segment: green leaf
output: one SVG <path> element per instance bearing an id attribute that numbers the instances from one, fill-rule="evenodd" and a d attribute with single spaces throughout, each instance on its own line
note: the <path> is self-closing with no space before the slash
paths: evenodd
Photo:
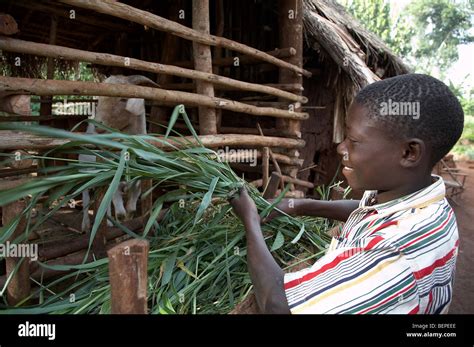
<path id="1" fill-rule="evenodd" d="M 179 115 L 179 110 L 181 106 L 184 107 L 183 105 L 177 105 L 174 109 L 170 118 L 170 119 L 167 130 L 165 135 L 165 139 L 168 138 L 169 135 L 173 127 L 176 122 Z"/>
<path id="2" fill-rule="evenodd" d="M 208 191 L 204 196 L 198 210 L 194 219 L 194 224 L 196 224 L 202 216 L 204 212 L 209 205 L 212 199 L 212 196 L 214 192 L 216 186 L 219 179 L 219 177 L 214 177 L 212 180 Z"/>
<path id="3" fill-rule="evenodd" d="M 270 250 L 272 252 L 277 250 L 283 246 L 284 244 L 284 238 L 283 234 L 279 231 L 276 236 L 272 246 Z"/>
<path id="4" fill-rule="evenodd" d="M 171 279 L 172 273 L 175 267 L 176 260 L 177 256 L 177 252 L 175 252 L 165 261 L 163 277 L 162 278 L 161 285 L 163 286 L 169 283 Z"/>
<path id="5" fill-rule="evenodd" d="M 302 236 L 305 230 L 305 226 L 303 222 L 301 225 L 301 226 L 300 230 L 296 237 L 291 241 L 291 244 L 294 244 L 298 242 Z"/>

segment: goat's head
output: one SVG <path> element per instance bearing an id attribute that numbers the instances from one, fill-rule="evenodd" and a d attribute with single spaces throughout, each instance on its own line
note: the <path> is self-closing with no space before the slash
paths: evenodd
<path id="1" fill-rule="evenodd" d="M 145 114 L 145 108 L 144 99 L 138 98 L 103 97 L 99 97 L 97 106 L 95 120 L 107 126 L 120 130 L 127 128 L 131 122 L 137 121 L 135 117 L 144 116 Z M 114 75 L 107 78 L 104 82 L 112 84 L 131 84 L 135 85 L 159 87 L 160 86 L 145 76 L 137 75 L 126 76 L 120 75 Z M 95 129 L 99 132 L 99 129 Z"/>

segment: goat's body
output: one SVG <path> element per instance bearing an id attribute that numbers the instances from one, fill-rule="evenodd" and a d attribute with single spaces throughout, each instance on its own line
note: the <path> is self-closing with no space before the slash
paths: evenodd
<path id="1" fill-rule="evenodd" d="M 98 103 L 95 116 L 96 121 L 126 134 L 135 135 L 146 134 L 146 125 L 145 104 L 144 99 L 131 98 L 129 99 L 113 97 L 99 97 Z M 136 212 L 137 207 L 137 203 L 141 193 L 141 185 L 139 180 L 129 184 L 125 182 L 121 182 L 119 188 L 114 194 L 112 201 L 114 206 L 115 216 L 118 220 L 122 220 L 131 216 Z M 153 84 L 155 83 L 142 76 L 111 76 L 105 80 L 106 83 L 123 84 L 142 84 L 144 83 Z M 82 230 L 86 231 L 90 230 L 90 221 L 88 213 L 90 201 L 90 196 L 89 191 L 84 191 L 82 195 L 83 199 L 83 211 Z M 96 161 L 96 157 L 92 155 L 79 155 L 79 161 Z M 95 126 L 90 123 L 87 129 L 87 134 L 93 134 L 97 133 Z M 128 196 L 126 205 L 124 207 L 124 196 L 127 192 Z M 111 217 L 111 207 L 109 205 L 107 214 Z"/>

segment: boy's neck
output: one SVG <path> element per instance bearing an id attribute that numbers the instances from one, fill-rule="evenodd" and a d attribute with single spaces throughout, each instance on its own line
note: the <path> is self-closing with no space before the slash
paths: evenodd
<path id="1" fill-rule="evenodd" d="M 411 180 L 410 182 L 395 189 L 387 191 L 379 191 L 376 196 L 377 204 L 379 204 L 394 200 L 413 193 L 420 190 L 425 188 L 432 184 L 432 179 L 431 174 L 422 176 L 417 179 Z"/>

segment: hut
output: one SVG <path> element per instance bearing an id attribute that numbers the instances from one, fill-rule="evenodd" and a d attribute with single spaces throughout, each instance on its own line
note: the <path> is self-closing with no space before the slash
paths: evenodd
<path id="1" fill-rule="evenodd" d="M 290 184 L 289 197 L 313 196 L 315 186 L 331 183 L 338 172 L 339 159 L 335 147 L 344 137 L 344 121 L 348 106 L 359 89 L 377 80 L 409 72 L 407 67 L 379 38 L 366 30 L 334 0 L 244 0 L 240 1 L 206 0 L 123 1 L 63 0 L 56 1 L 8 0 L 0 3 L 0 71 L 0 122 L 34 122 L 69 130 L 89 115 L 53 114 L 53 105 L 63 96 L 78 95 L 81 101 L 94 102 L 93 96 L 141 97 L 147 99 L 148 132 L 159 135 L 164 132 L 173 106 L 184 103 L 204 145 L 222 151 L 236 171 L 264 191 L 266 197 L 274 197 L 285 182 Z M 0 137 L 0 151 L 43 151 L 58 145 L 56 140 L 3 130 Z M 116 74 L 128 75 L 142 74 L 157 82 L 161 88 L 113 86 L 98 82 L 105 76 Z M 11 178 L 36 171 L 29 163 L 21 167 L 0 168 L 0 187 L 4 189 L 18 184 Z M 256 149 L 257 162 L 232 162 L 231 150 Z M 175 128 L 189 135 L 184 124 L 178 122 Z M 31 115 L 31 104 L 37 108 L 39 115 Z"/>

